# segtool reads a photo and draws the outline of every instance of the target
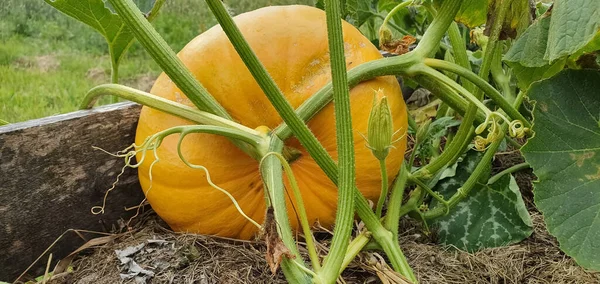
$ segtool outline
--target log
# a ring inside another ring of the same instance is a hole
[[[68,229],[81,229],[105,232],[118,228],[117,221],[134,213],[123,208],[137,206],[144,197],[138,182],[136,170],[126,169],[115,189],[111,191],[108,197],[104,214],[97,215],[91,214],[91,208],[102,204],[104,194],[112,185],[124,164],[124,160],[93,149],[93,145],[113,153],[133,144],[140,106],[133,103],[119,103],[88,110],[84,110],[0,127],[0,252],[0,280],[13,281],[54,241]],[[61,259],[83,244],[85,240],[73,233],[69,233],[50,250],[54,259]],[[35,276],[42,275],[47,261],[47,254],[28,274]],[[85,235],[91,239],[95,235]]]

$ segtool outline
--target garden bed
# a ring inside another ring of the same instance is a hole
[[[107,283],[137,283],[129,266],[121,263],[115,251],[136,248],[141,248],[130,256],[140,267],[151,272],[152,277],[140,272],[138,279],[142,283],[286,283],[282,274],[272,275],[264,258],[265,246],[259,242],[239,242],[197,235],[173,233],[154,213],[150,212],[141,218],[136,229],[119,235],[116,239],[95,249],[88,255],[80,257],[73,262],[74,272],[57,275],[51,283]],[[519,244],[498,248],[486,249],[472,254],[436,244],[432,239],[421,234],[419,229],[409,222],[404,220],[405,231],[399,240],[409,261],[421,283],[596,283],[600,281],[600,274],[586,271],[559,250],[556,240],[548,234],[539,213],[531,212],[534,224],[534,234]],[[378,256],[364,252],[343,275],[345,283],[386,283],[381,277],[394,284],[387,266],[382,266]],[[131,278],[123,280],[122,276]]]

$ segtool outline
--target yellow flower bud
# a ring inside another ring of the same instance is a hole
[[[484,28],[483,28],[478,27],[470,31],[471,43],[475,43],[479,46],[484,50],[486,49],[489,39],[489,37],[484,34]]]
[[[382,160],[386,158],[389,152],[390,146],[392,148],[393,130],[391,110],[388,104],[387,99],[382,90],[378,90],[375,95],[368,123],[367,136],[368,147],[370,148],[377,159]]]

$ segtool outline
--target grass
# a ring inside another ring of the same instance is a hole
[[[41,0],[3,0],[0,6],[0,119],[13,123],[77,110],[80,102],[87,91],[95,85],[110,82],[110,63],[104,39],[92,29],[58,12]],[[179,50],[194,37],[215,25],[216,21],[203,1],[188,0],[167,1],[160,14],[153,24],[174,50]],[[161,71],[139,44],[134,43],[120,65],[120,83],[148,91],[151,83]],[[236,1],[227,1],[234,15],[268,5],[299,4],[312,4],[313,0],[240,0]],[[109,99],[105,99],[99,103],[107,103]],[[136,0],[137,3],[149,1]]]

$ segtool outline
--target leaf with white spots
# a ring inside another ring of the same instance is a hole
[[[523,154],[532,167],[538,179],[534,185],[535,203],[544,216],[549,232],[557,238],[563,251],[574,259],[583,267],[600,271],[600,115],[600,72],[589,70],[568,70],[560,73],[556,76],[532,85],[528,94],[531,100],[535,101],[533,130],[535,134],[522,149]]]
[[[444,244],[453,246],[471,252],[484,248],[503,246],[521,241],[529,236],[532,232],[532,222],[526,208],[518,187],[512,175],[505,175],[492,184],[485,184],[485,181],[481,182],[472,189],[467,197],[445,216],[435,219],[432,225],[438,229],[439,241]],[[469,152],[463,161],[458,165],[457,174],[453,177],[441,180],[434,189],[439,192],[448,200],[464,183],[471,174],[481,158],[481,154],[474,152]],[[484,180],[488,179],[489,175],[485,175]]]

